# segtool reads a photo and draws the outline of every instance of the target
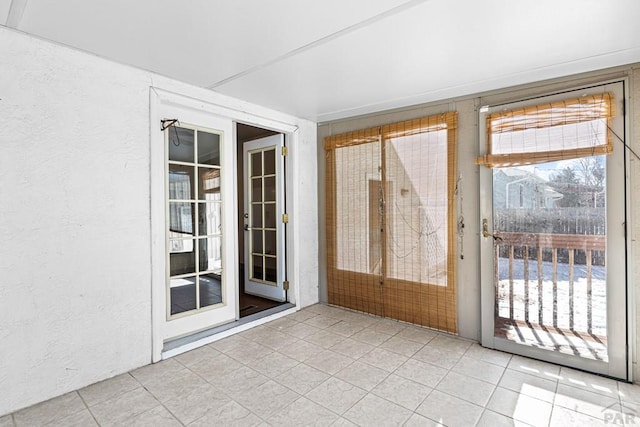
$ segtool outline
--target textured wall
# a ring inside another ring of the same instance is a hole
[[[299,299],[303,306],[317,302],[316,130],[315,124],[44,41],[0,27],[0,217],[0,415],[149,363],[151,359],[151,302],[149,138],[149,86],[154,86],[217,104],[248,114],[253,114],[298,125],[300,147],[291,149],[296,154],[291,183],[300,200],[291,200],[292,224],[299,231],[293,250],[303,266],[294,265],[291,281],[301,283]]]

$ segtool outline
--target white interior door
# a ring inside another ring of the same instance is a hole
[[[156,347],[168,341],[236,320],[237,316],[237,251],[236,247],[237,231],[235,220],[235,160],[232,121],[197,109],[181,107],[176,102],[159,102],[157,114],[160,118],[177,119],[177,123],[165,120],[163,129],[154,140],[152,170],[153,196],[153,209],[163,213],[154,224],[154,231],[164,244],[157,244],[156,264],[165,277],[154,282],[154,301],[158,309],[156,329],[158,333]],[[159,121],[154,129],[160,130],[162,125]]]
[[[280,134],[244,143],[244,184],[245,276],[245,292],[277,301],[285,301],[286,295],[283,284],[285,269],[285,225],[283,217],[285,207],[284,202],[284,157],[282,152],[284,145],[284,135]]]
[[[628,379],[627,338],[625,207],[625,164],[624,147],[617,138],[625,135],[623,111],[624,84],[617,82],[574,92],[512,104],[484,108],[480,115],[481,153],[487,149],[486,138],[500,130],[501,122],[487,132],[487,120],[493,112],[524,111],[528,107],[594,95],[612,94],[617,114],[607,122],[596,120],[576,126],[557,125],[535,134],[535,144],[543,144],[547,152],[566,148],[568,132],[576,132],[571,138],[612,138],[614,151],[608,155],[589,155],[552,161],[527,161],[502,167],[480,167],[482,342],[484,346],[624,379]],[[533,144],[533,132],[526,130],[503,134],[491,142],[506,141],[510,148]],[[520,121],[518,130],[528,126]],[[603,126],[598,133],[594,126]]]

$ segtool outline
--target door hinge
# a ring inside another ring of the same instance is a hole
[[[282,222],[286,224],[290,221],[289,220],[288,214],[284,213],[286,214],[282,214]]]
[[[288,148],[287,146],[283,146],[282,149],[281,154],[282,152],[282,156],[287,156],[288,154]]]
[[[290,290],[289,289],[289,281],[283,281],[283,289],[286,291]]]

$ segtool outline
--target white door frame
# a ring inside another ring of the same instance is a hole
[[[633,300],[632,292],[633,286],[629,273],[631,266],[622,257],[613,255],[621,251],[629,253],[631,239],[625,239],[625,224],[615,224],[607,219],[607,333],[613,352],[609,353],[609,363],[576,357],[522,345],[505,340],[494,338],[494,308],[493,237],[483,237],[479,232],[480,246],[481,320],[481,342],[483,346],[573,367],[614,377],[631,380],[632,369],[631,338],[633,312],[629,309]],[[607,171],[620,172],[620,168],[625,167],[625,175],[620,179],[625,181],[625,188],[615,188],[607,178],[607,218],[618,212],[621,205],[627,207],[625,214],[627,221],[631,218],[628,204],[624,202],[629,199],[629,162],[624,145],[614,136],[614,154],[607,156]],[[595,89],[600,94],[604,85],[620,82],[620,93],[616,97],[616,119],[623,130],[618,134],[627,141],[628,127],[624,109],[620,108],[621,102],[620,95],[628,99],[627,79],[616,79],[587,87],[571,89],[560,93],[543,96],[547,99],[564,99],[573,97],[568,92],[577,91],[575,97]],[[493,209],[492,170],[480,165],[479,195],[480,207],[478,220],[482,231],[482,219],[487,218],[490,226],[489,232],[493,232],[492,213]],[[486,154],[486,117],[493,109],[516,108],[522,104],[532,104],[545,102],[538,97],[533,100],[506,102],[497,106],[480,108],[479,127],[479,145],[480,155]],[[626,288],[612,286],[615,281],[614,274],[626,284]],[[626,301],[624,308],[612,306],[611,301]]]
[[[285,134],[288,146],[295,147],[299,140],[298,126],[294,123],[282,121],[246,112],[245,105],[240,105],[235,109],[220,104],[183,95],[157,87],[150,87],[150,205],[151,227],[151,308],[152,348],[151,361],[154,363],[163,359],[163,348],[165,341],[171,338],[171,332],[166,329],[166,295],[165,284],[166,278],[165,229],[166,225],[164,181],[165,169],[164,134],[160,129],[160,119],[173,117],[166,117],[166,111],[188,111],[195,116],[206,117],[214,116],[229,122],[229,128],[224,130],[232,137],[224,143],[230,144],[226,152],[230,154],[223,167],[223,184],[226,180],[233,199],[238,195],[237,178],[236,127],[233,122],[239,122]],[[236,319],[239,318],[239,311],[237,293],[239,283],[237,271],[239,263],[238,254],[238,212],[237,204],[227,202],[223,208],[224,238],[227,242],[224,252],[225,273],[229,283],[233,283]],[[289,302],[295,305],[300,294],[299,279],[300,271],[295,254],[300,243],[296,237],[299,232],[299,225],[296,221],[297,204],[289,202],[289,223],[290,231],[287,235],[287,246],[292,249],[287,252],[288,275],[291,285],[289,292]],[[288,173],[286,177],[287,197],[288,201],[293,201],[300,188],[295,179],[298,174],[299,162],[294,148],[285,159]],[[185,350],[216,341],[217,337],[210,337],[185,345]],[[179,354],[180,350],[172,349],[171,355]]]

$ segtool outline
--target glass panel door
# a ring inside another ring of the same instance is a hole
[[[625,379],[627,375],[626,356],[625,246],[624,159],[622,147],[618,144],[611,155],[586,156],[546,162],[537,160],[531,164],[489,168],[481,168],[481,223],[483,324],[482,345]],[[535,143],[544,145],[546,151],[562,150],[562,139],[557,127]],[[581,123],[582,128],[595,139],[607,138],[607,126],[592,127],[590,131]],[[615,99],[622,100],[622,84],[602,86],[596,91],[616,92]],[[623,134],[622,121],[614,119],[611,124],[618,127],[616,133]],[[506,107],[519,108],[520,104]]]

